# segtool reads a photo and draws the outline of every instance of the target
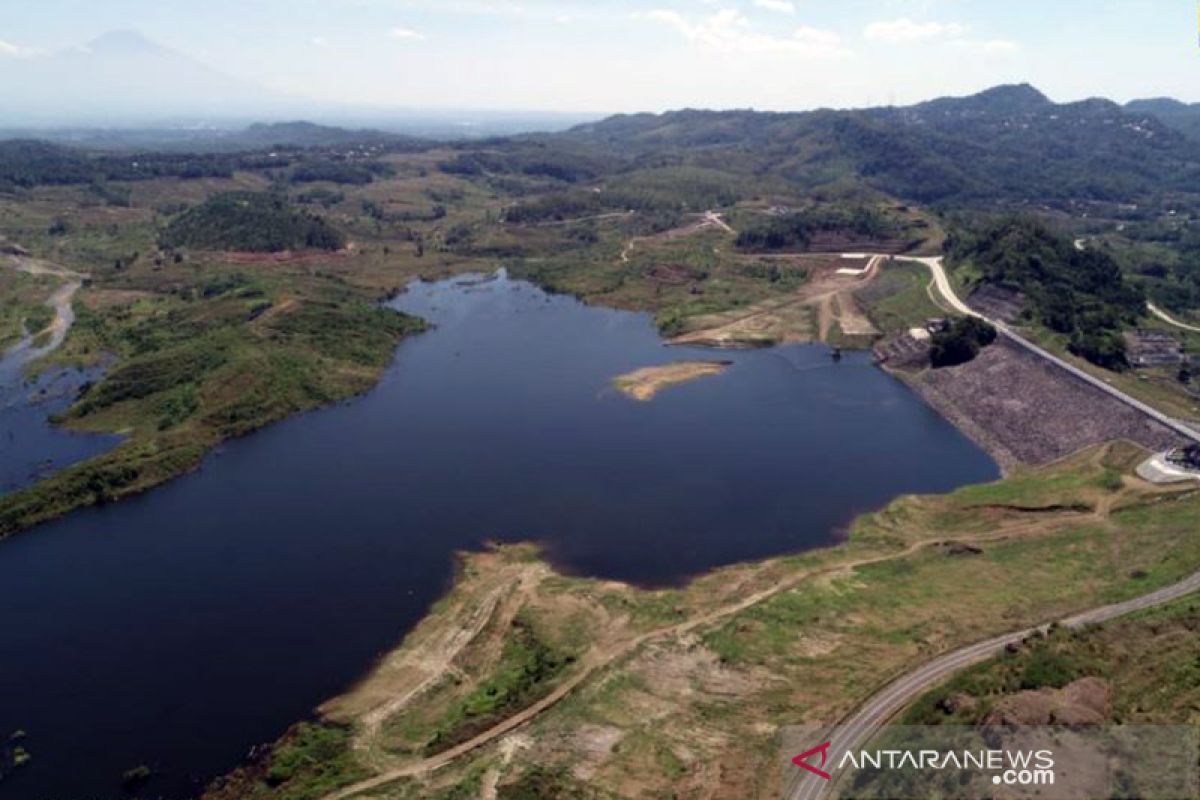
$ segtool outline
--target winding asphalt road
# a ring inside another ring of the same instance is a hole
[[[1042,625],[1009,633],[947,653],[913,670],[882,689],[840,725],[829,739],[831,755],[861,748],[879,728],[922,694],[964,668],[999,654],[1008,646],[1050,626]],[[901,260],[923,263],[930,268],[939,291],[951,307],[963,314],[987,320],[1004,335],[1019,345],[1131,406],[1193,441],[1200,442],[1200,434],[1072,365],[1025,339],[1002,323],[988,319],[970,307],[957,296],[944,269],[941,258],[920,258],[906,257]],[[1086,611],[1058,621],[1061,625],[1072,628],[1103,622],[1170,602],[1200,590],[1200,572],[1175,584],[1131,600]],[[836,784],[797,768],[784,789],[787,800],[818,800],[830,794]]]
[[[751,595],[740,602],[679,625],[646,633],[627,641],[606,658],[590,660],[579,673],[537,703],[466,742],[439,755],[389,771],[328,794],[323,800],[344,800],[408,777],[429,773],[523,725],[571,693],[596,671],[655,637],[685,633],[748,608],[792,586],[792,581]],[[1002,652],[1006,646],[1050,626],[1046,624],[1009,633],[947,653],[913,670],[882,689],[840,725],[832,739],[832,754],[862,746],[877,729],[920,695],[959,670]],[[1073,628],[1098,623],[1169,602],[1200,590],[1200,572],[1180,582],[1132,600],[1086,611],[1058,621],[1062,625]],[[1189,438],[1200,442],[1200,434],[1187,428],[1020,337],[1004,325],[990,320],[1007,337],[1074,375],[1142,411]],[[814,800],[825,797],[834,785],[798,768],[784,790],[787,800]],[[965,315],[987,319],[964,303],[954,291],[939,258],[898,257],[902,260],[922,263],[929,267],[939,290],[952,307]],[[926,543],[915,543],[910,549],[922,548]]]
[[[878,729],[899,711],[923,693],[960,670],[999,654],[1007,646],[1046,629],[1050,625],[1039,625],[967,646],[939,657],[890,684],[843,723],[829,739],[834,744],[829,749],[830,757],[862,747]],[[1080,627],[1106,621],[1176,600],[1200,590],[1200,571],[1182,581],[1134,599],[1089,610],[1058,621],[1065,627]],[[798,769],[784,793],[788,800],[818,800],[831,792],[835,784]]]
[[[847,751],[862,748],[875,732],[898,712],[926,691],[964,668],[999,654],[1007,645],[1019,642],[1033,633],[1046,630],[1049,625],[1042,625],[1007,634],[948,653],[912,671],[883,689],[841,725],[830,739],[832,745],[829,751],[832,758]],[[1064,627],[1075,628],[1103,622],[1170,602],[1200,590],[1200,572],[1177,583],[1146,595],[1127,601],[1086,611],[1058,621]],[[817,800],[826,796],[836,784],[798,769],[784,792],[787,800]]]
[[[956,293],[944,268],[942,258],[896,257],[901,260],[925,264],[931,271],[938,289],[948,304],[957,311],[965,315],[983,319],[993,325],[1003,336],[1024,349],[1064,370],[1073,376],[1091,385],[1166,427],[1189,441],[1200,444],[1200,432],[1139,400],[1046,350],[1018,333],[1001,321],[990,319],[968,306]]]

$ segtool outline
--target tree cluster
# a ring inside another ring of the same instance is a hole
[[[756,225],[745,228],[738,235],[736,245],[739,249],[750,251],[800,250],[807,248],[814,234],[824,232],[847,233],[859,238],[886,239],[898,233],[898,226],[878,209],[864,205],[821,204],[810,208],[770,218]]]
[[[1054,231],[1036,217],[1010,216],[986,222],[974,230],[958,230],[947,239],[947,249],[953,264],[971,263],[985,282],[1022,292],[1029,301],[1028,315],[1051,330],[1068,336],[1070,351],[1108,369],[1119,370],[1128,365],[1122,331],[1143,317],[1146,299],[1143,291],[1126,279],[1117,261],[1107,252],[1094,248],[1078,249],[1070,238]]]
[[[269,193],[231,192],[219,194],[174,218],[163,231],[160,237],[162,247],[170,249],[228,250],[260,252],[275,252],[297,249],[338,250],[345,246],[345,236],[321,217],[294,207],[282,196]]]
[[[930,362],[932,367],[939,368],[954,366],[966,363],[974,359],[984,347],[991,345],[996,339],[998,334],[994,326],[983,320],[973,317],[965,317],[952,321],[946,329],[933,334],[931,343]]]

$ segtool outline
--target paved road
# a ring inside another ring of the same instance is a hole
[[[921,666],[881,690],[840,726],[832,739],[831,753],[840,753],[861,747],[879,727],[923,693],[962,669],[998,654],[1009,644],[1017,642],[1048,626],[1039,626],[1010,633],[951,652]],[[1003,323],[988,319],[967,305],[955,292],[940,258],[900,257],[904,260],[921,263],[930,268],[939,291],[950,306],[962,314],[987,320],[1013,342],[1143,413],[1192,441],[1200,442],[1200,434],[1025,339]],[[1090,610],[1062,620],[1061,624],[1072,628],[1097,623],[1166,603],[1200,590],[1200,572],[1181,582],[1133,600]],[[798,770],[784,793],[789,800],[816,800],[831,792],[833,784]]]
[[[437,756],[398,768],[331,793],[324,800],[344,800],[408,777],[431,772],[521,726],[568,695],[600,668],[644,643],[665,633],[676,635],[690,631],[750,607],[792,586],[795,580],[752,595],[733,605],[670,628],[646,633],[627,642],[608,658],[591,660],[580,672],[545,698],[473,739]],[[890,685],[872,698],[842,726],[834,744],[834,750],[843,751],[865,741],[871,733],[921,693],[962,668],[997,654],[1009,643],[1021,640],[1042,626],[1004,635],[954,651],[922,666]],[[1061,621],[1065,625],[1074,627],[1103,621],[1168,602],[1200,589],[1200,572],[1175,585],[1127,602],[1090,610]],[[1001,332],[1068,371],[1148,413],[1154,418],[1200,442],[1200,434],[1183,427],[1151,408],[1127,396],[1018,336],[1004,325],[993,322]],[[903,260],[922,263],[930,268],[941,293],[952,307],[964,314],[984,318],[957,297],[939,258],[897,257]],[[818,779],[811,782],[800,780],[809,773],[800,773],[784,794],[791,800],[821,798],[831,785]],[[862,257],[888,257],[880,254],[862,254]],[[915,543],[910,550],[922,547],[926,543]],[[843,566],[859,566],[869,561]],[[895,554],[878,560],[894,558]]]
[[[690,620],[643,633],[632,638],[618,641],[584,658],[578,672],[546,697],[467,741],[438,755],[404,765],[325,795],[324,800],[344,800],[377,789],[401,779],[426,774],[440,769],[459,757],[491,743],[530,721],[566,697],[590,679],[593,674],[634,652],[643,645],[656,639],[681,637],[735,615],[783,592],[788,591],[816,577],[887,562],[912,555],[931,545],[934,541],[924,540],[912,543],[903,550],[797,572],[789,578]],[[989,540],[989,535],[963,537],[965,542],[981,542]]]
[[[880,727],[923,693],[939,684],[958,671],[1002,652],[1008,644],[1018,642],[1037,631],[1045,631],[1048,624],[1010,633],[948,653],[918,668],[884,688],[840,726],[831,740],[830,756],[861,748]],[[1200,590],[1200,573],[1196,573],[1180,582],[1135,599],[1086,611],[1061,620],[1059,624],[1073,628],[1103,622],[1170,602]],[[834,784],[797,769],[794,777],[785,790],[785,797],[791,800],[818,800],[832,791]]]
[[[925,264],[931,271],[938,289],[949,305],[961,313],[988,321],[1004,336],[1019,346],[1066,371],[1075,377],[1097,388],[1147,416],[1190,441],[1200,444],[1200,432],[1117,389],[1113,386],[1035,344],[1002,322],[988,318],[968,306],[956,293],[943,266],[942,258],[898,257],[902,260]]]

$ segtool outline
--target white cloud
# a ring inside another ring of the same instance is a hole
[[[791,36],[770,35],[754,31],[747,18],[735,9],[723,9],[709,16],[694,22],[674,10],[657,9],[646,12],[634,12],[634,18],[653,21],[673,28],[691,43],[724,53],[746,55],[779,54],[807,58],[835,58],[850,55],[835,32],[803,26],[796,29]]]
[[[754,0],[754,5],[759,8],[779,13],[790,14],[794,14],[795,10],[795,4],[787,0]]]
[[[942,39],[957,39],[967,32],[967,27],[958,23],[942,23],[934,21],[918,22],[905,18],[888,21],[878,21],[868,24],[864,30],[864,35],[868,40],[896,43]]]
[[[894,44],[918,42],[926,43],[940,41],[963,50],[988,55],[1001,55],[1014,52],[1020,49],[1019,45],[1015,42],[1003,39],[975,39],[966,37],[969,31],[968,26],[957,23],[943,23],[934,21],[916,22],[906,18],[889,21],[878,21],[867,25],[862,34],[869,40]]]
[[[310,42],[313,46],[321,48],[327,48],[329,45],[328,41],[325,37],[319,36],[315,36],[310,39]]]
[[[27,58],[38,55],[43,51],[37,49],[22,46],[4,40],[0,40],[0,58]]]
[[[399,40],[420,40],[425,38],[422,34],[410,28],[399,26],[391,28],[388,32],[388,37]]]

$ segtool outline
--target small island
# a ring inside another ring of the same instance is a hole
[[[688,361],[641,368],[617,377],[613,379],[613,384],[617,390],[629,397],[642,402],[651,400],[661,391],[671,386],[688,382],[704,377],[722,373],[733,363],[729,361]]]

